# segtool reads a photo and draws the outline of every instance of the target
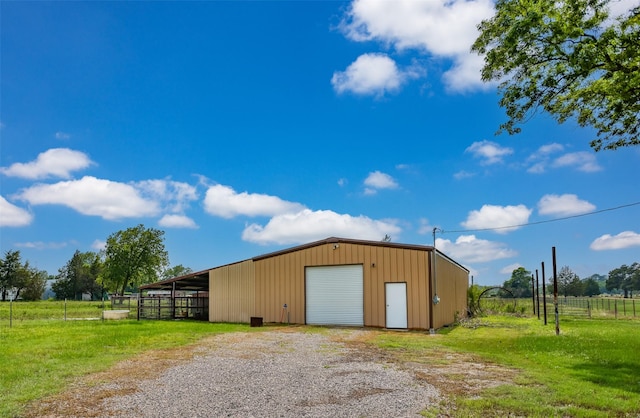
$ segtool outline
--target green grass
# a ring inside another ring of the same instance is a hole
[[[405,335],[385,334],[378,337],[377,344],[392,351],[401,351],[404,356],[418,360],[424,356],[432,356],[442,350],[469,353],[479,359],[519,370],[514,383],[484,390],[480,396],[453,395],[457,416],[529,416],[548,417],[552,416],[587,417],[638,416],[640,412],[640,321],[601,319],[562,319],[561,334],[556,337],[554,324],[544,326],[537,319],[495,316],[483,318],[473,326],[460,326],[447,331],[444,338],[427,338],[422,335],[410,333]]]
[[[443,330],[435,337],[420,333],[379,332],[374,343],[406,361],[413,361],[437,368],[448,363],[447,354],[462,353],[480,361],[517,370],[512,384],[505,384],[472,394],[450,391],[448,400],[429,409],[425,414],[471,417],[497,416],[570,417],[640,417],[640,320],[603,318],[561,318],[561,335],[556,336],[552,313],[546,327],[536,318],[526,317],[492,316],[478,319],[459,326]],[[13,304],[14,316],[13,326],[9,328],[9,303],[0,303],[0,417],[16,417],[27,403],[61,391],[78,377],[107,369],[116,363],[152,349],[165,349],[191,344],[206,336],[217,333],[254,330],[247,325],[223,324],[189,321],[62,321],[64,311],[62,302],[17,303]],[[98,317],[101,311],[100,302],[67,302],[67,317],[85,318]],[[323,327],[300,327],[303,332],[327,332]],[[464,375],[451,376],[451,387]]]
[[[0,302],[0,327],[5,326],[9,326],[10,320],[10,313],[13,324],[18,323],[21,321],[29,321],[41,319],[62,320],[66,317],[68,319],[102,318],[103,305],[101,301],[66,301],[44,301],[30,302],[18,301],[13,303],[5,302]],[[130,317],[135,318],[135,312],[136,306],[132,303]],[[109,301],[105,301],[105,310],[111,310],[111,305]],[[115,306],[114,309],[129,309],[127,304],[120,306]]]
[[[76,378],[91,373],[105,370],[117,362],[152,349],[162,349],[190,344],[208,335],[216,333],[250,330],[247,325],[229,324],[216,324],[192,321],[138,321],[132,320],[110,321],[80,321],[25,320],[15,322],[10,329],[7,321],[0,324],[0,363],[2,371],[0,375],[0,417],[18,416],[28,402],[59,392]]]

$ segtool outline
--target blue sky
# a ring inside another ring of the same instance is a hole
[[[571,217],[640,202],[636,178],[640,161],[640,147],[595,153],[587,146],[595,133],[570,122],[560,126],[544,113],[534,116],[517,136],[493,135],[504,118],[495,87],[478,80],[482,58],[468,53],[480,20],[493,15],[492,1],[359,1],[347,2],[260,1],[244,2],[1,2],[0,182],[0,237],[2,253],[16,248],[28,262],[54,275],[76,251],[98,251],[111,233],[139,224],[164,230],[171,265],[181,264],[197,271],[330,236],[378,240],[389,234],[393,242],[433,245],[433,228],[438,227],[436,247],[469,268],[476,284],[501,284],[520,265],[534,272],[543,260],[550,272],[552,245],[557,249],[559,267],[567,265],[582,278],[640,260],[640,204],[586,216]],[[530,223],[534,225],[505,229],[485,229]]]

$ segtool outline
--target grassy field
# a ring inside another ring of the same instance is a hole
[[[375,332],[367,343],[406,364],[419,363],[432,370],[448,370],[438,388],[446,395],[441,404],[424,412],[427,417],[439,415],[473,417],[495,416],[640,417],[640,320],[603,318],[562,318],[561,334],[556,337],[553,322],[546,326],[534,317],[490,316],[465,322],[458,326],[442,330],[435,337],[416,332]],[[163,350],[195,343],[200,339],[216,333],[269,329],[250,328],[246,325],[223,324],[189,321],[107,321],[61,320],[59,302],[38,302],[31,307],[25,304],[20,307],[26,313],[9,328],[7,303],[0,304],[0,417],[18,417],[26,403],[61,391],[80,376],[106,370],[116,363],[152,349]],[[498,384],[471,391],[464,390],[474,368],[491,370]],[[102,309],[86,302],[78,305],[67,304],[67,313],[79,317],[92,317]]]
[[[112,305],[107,300],[104,304],[100,301],[47,301],[27,302],[19,301],[11,304],[7,302],[0,303],[0,326],[9,325],[10,317],[16,324],[22,321],[43,320],[86,319],[97,319],[101,318],[103,309],[110,310]],[[136,307],[132,306],[131,318],[135,318],[135,311]],[[116,307],[113,309],[128,309],[128,305],[120,307]]]
[[[560,336],[556,336],[554,325],[543,326],[537,319],[502,316],[494,316],[474,320],[465,325],[446,330],[442,338],[426,338],[422,335],[412,333],[400,334],[381,334],[375,343],[408,361],[430,364],[436,367],[444,361],[445,353],[466,353],[479,362],[504,366],[515,372],[511,378],[514,384],[499,385],[476,394],[467,394],[457,391],[454,384],[450,386],[449,397],[441,406],[430,411],[426,415],[435,415],[455,408],[454,416],[477,417],[491,416],[582,417],[640,416],[640,321],[603,319],[562,319]]]
[[[132,320],[110,321],[84,321],[28,320],[15,321],[10,329],[7,320],[0,323],[0,417],[17,417],[26,403],[57,392],[63,389],[77,377],[107,369],[115,363],[151,349],[164,349],[189,344],[214,333],[231,332],[250,329],[245,325],[223,324],[189,321],[138,321]]]

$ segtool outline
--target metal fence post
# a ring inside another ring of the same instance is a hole
[[[556,335],[560,334],[559,322],[558,301],[558,296],[557,275],[556,254],[556,250],[555,245],[552,249],[552,261],[553,267],[554,289],[554,299],[555,321],[555,327]]]

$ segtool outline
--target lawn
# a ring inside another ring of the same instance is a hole
[[[448,372],[438,387],[444,395],[442,403],[424,411],[426,416],[451,416],[480,417],[489,416],[640,417],[640,321],[631,319],[595,318],[561,318],[561,333],[556,337],[553,322],[545,326],[536,317],[490,316],[464,322],[460,325],[440,330],[435,336],[419,332],[372,332],[364,343],[407,365],[417,362],[428,369],[447,370],[447,363],[458,363],[458,372]],[[18,417],[27,403],[60,392],[80,376],[107,370],[116,363],[151,350],[166,350],[195,343],[206,336],[224,332],[268,330],[252,328],[246,325],[185,321],[139,321],[61,320],[61,302],[38,302],[33,305],[17,303],[12,307],[20,313],[9,328],[8,305],[0,302],[0,417]],[[460,371],[462,367],[492,369],[498,384],[471,391],[460,390],[473,369]],[[96,317],[102,308],[87,302],[67,304],[67,315],[77,317]],[[309,333],[321,328],[304,327]],[[424,375],[428,382],[434,375]]]
[[[605,319],[561,319],[561,334],[556,337],[554,324],[545,326],[535,318],[523,318],[504,316],[493,316],[473,320],[465,325],[446,330],[435,338],[426,338],[422,335],[413,333],[399,334],[380,334],[374,343],[408,361],[437,365],[443,358],[432,354],[447,352],[465,353],[480,362],[500,365],[515,371],[511,379],[514,384],[505,384],[483,390],[480,394],[464,394],[455,390],[455,382],[450,389],[449,398],[439,407],[429,411],[426,415],[435,415],[455,409],[455,416],[539,416],[600,417],[623,416],[636,417],[640,415],[640,321]]]
[[[7,320],[0,323],[0,417],[17,417],[28,402],[59,392],[72,382],[77,377],[104,370],[118,362],[152,349],[164,349],[193,343],[203,337],[217,333],[249,330],[249,326],[233,324],[216,324],[192,321],[137,321],[133,320],[101,321],[22,320],[13,322],[13,327],[9,328]]]

